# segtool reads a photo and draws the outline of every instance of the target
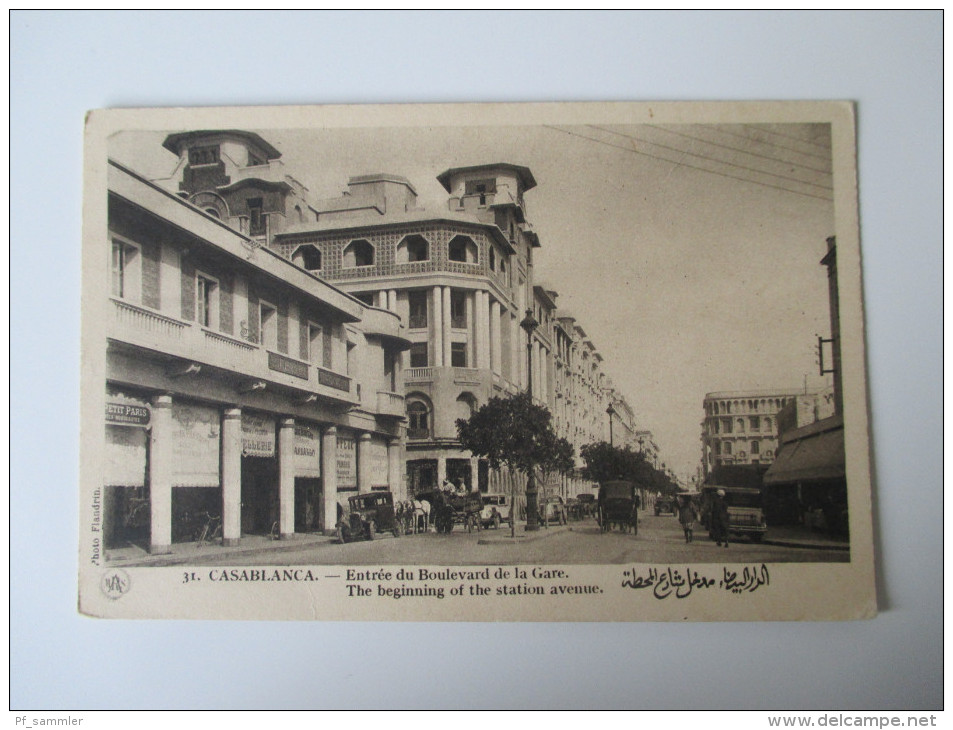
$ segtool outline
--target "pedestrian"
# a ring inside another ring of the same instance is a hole
[[[711,535],[719,548],[724,542],[724,547],[728,548],[728,530],[729,522],[727,505],[725,499],[725,490],[719,489],[715,492],[715,497],[711,506],[710,520],[711,528]]]
[[[677,516],[684,532],[686,544],[693,542],[693,531],[694,523],[698,517],[696,509],[691,496],[679,496],[677,499]]]
[[[445,478],[443,482],[441,487],[442,491],[451,493],[455,491],[455,486],[449,478]]]

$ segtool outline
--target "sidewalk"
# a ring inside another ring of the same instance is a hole
[[[140,546],[132,546],[108,551],[106,562],[107,566],[172,566],[182,564],[200,564],[202,556],[243,555],[250,555],[296,551],[304,547],[336,544],[337,537],[318,534],[296,533],[291,540],[275,540],[267,536],[243,535],[238,546],[223,546],[217,543],[173,543],[170,553],[153,555]]]
[[[846,551],[850,549],[849,537],[841,536],[832,537],[824,533],[799,525],[769,527],[766,534],[762,541],[763,544],[785,547],[802,548],[821,550],[842,550]]]

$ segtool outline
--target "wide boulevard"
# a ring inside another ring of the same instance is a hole
[[[727,549],[712,543],[703,529],[695,530],[695,541],[687,545],[678,521],[671,515],[654,516],[650,513],[641,515],[638,535],[616,531],[603,534],[593,518],[572,522],[567,526],[540,528],[539,533],[524,533],[522,524],[517,526],[516,540],[511,539],[509,527],[468,533],[458,525],[450,535],[431,533],[401,536],[380,535],[375,540],[340,544],[330,539],[317,541],[301,540],[301,547],[284,543],[280,550],[264,550],[253,553],[209,553],[201,555],[201,563],[209,565],[407,565],[619,564],[632,563],[694,563],[849,562],[849,551],[750,543],[746,538],[733,542]]]

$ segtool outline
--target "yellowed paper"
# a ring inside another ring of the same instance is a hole
[[[819,620],[868,618],[876,614],[853,106],[847,102],[496,104],[97,110],[86,118],[79,609],[90,616],[126,618],[465,621]],[[494,469],[458,445],[455,424],[490,401],[528,391],[574,449],[575,471],[537,473],[539,520],[535,526],[524,473]],[[652,469],[634,487],[638,515],[612,524],[606,488],[587,477],[581,447],[601,442],[628,449]],[[670,510],[672,490],[698,507],[692,535]],[[713,515],[717,490],[724,490],[729,532],[721,539]],[[443,508],[452,530],[437,533]]]

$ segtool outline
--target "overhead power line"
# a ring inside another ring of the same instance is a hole
[[[829,152],[826,155],[821,155],[810,152],[806,152],[789,146],[776,143],[769,140],[763,140],[756,139],[749,134],[741,134],[732,131],[722,126],[713,127],[719,133],[739,138],[747,141],[782,149],[804,156],[828,162],[831,160],[829,148],[825,148]],[[763,132],[766,130],[755,130]]]
[[[630,147],[615,144],[550,125],[543,126],[562,133],[621,150],[678,166],[684,167],[731,179],[781,191],[825,201],[830,203],[831,197],[817,195],[789,189],[784,187],[756,181],[749,178],[722,173],[701,167],[636,150]]]
[[[737,164],[700,154],[643,139],[638,137],[594,125],[586,125],[591,128],[599,130],[635,141],[704,160],[718,164],[746,171],[808,186],[820,188],[826,190],[833,190],[832,186],[823,185],[802,180],[798,178],[774,173],[744,165]]]
[[[830,147],[828,145],[824,145],[792,135],[785,134],[776,130],[768,129],[755,125],[749,124],[744,125],[744,126],[761,132],[766,134],[773,135],[799,142],[799,143],[813,146],[826,151],[830,151]]]
[[[645,125],[651,128],[713,146],[768,160],[779,164],[797,167],[813,172],[826,175],[831,175],[830,170],[821,169],[771,156],[716,142],[700,137],[679,132],[665,126],[651,125]]]

